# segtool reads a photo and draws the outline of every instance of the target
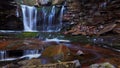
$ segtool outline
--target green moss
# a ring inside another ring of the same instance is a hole
[[[17,38],[35,38],[38,34],[38,32],[22,32],[21,34],[17,34],[16,37]]]

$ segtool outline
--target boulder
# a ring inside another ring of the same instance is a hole
[[[68,60],[70,56],[70,52],[69,48],[63,45],[53,45],[55,46],[50,46],[45,49],[42,54],[43,57],[49,57],[55,59],[53,60],[58,60],[63,61]]]

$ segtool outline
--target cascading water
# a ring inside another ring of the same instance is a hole
[[[60,23],[59,21],[60,25],[59,29],[58,28],[59,32],[61,28],[60,27],[62,27],[62,24],[64,23],[62,23],[64,11],[65,9],[64,4],[61,9],[60,16]]]
[[[16,16],[19,17],[19,12],[17,7],[16,12]]]
[[[36,23],[37,19],[36,21],[37,17],[37,9],[33,6],[21,5],[23,15],[23,19],[24,31],[36,31],[37,27],[36,28]]]
[[[39,50],[24,50],[24,55],[36,54],[39,54]]]
[[[46,12],[45,7],[42,8],[43,18],[43,26],[42,24],[43,28],[43,29],[41,30],[46,31],[47,25],[46,24],[47,20],[46,22],[47,18],[47,10]]]
[[[54,22],[55,18],[56,9],[55,11],[56,7],[54,6],[53,5],[49,13],[46,11],[49,11],[45,9],[48,7],[44,7],[42,8],[43,22],[42,21],[43,25],[40,27],[43,27],[43,30],[41,31],[52,32],[50,31],[54,31],[57,30],[53,27],[55,27],[54,24],[55,20]],[[57,27],[57,26],[56,25],[56,27]]]
[[[41,55],[39,52],[39,50],[24,50],[24,56],[21,57],[23,58],[24,57],[28,57],[29,59],[36,58],[40,57]]]
[[[48,11],[49,10],[45,9],[49,7],[43,6],[41,10],[40,10],[42,12],[42,16],[40,13],[39,15],[37,11],[39,11],[39,10],[38,10],[33,6],[21,5],[22,12],[23,16],[23,19],[24,31],[40,31],[53,32],[57,32],[61,30],[62,24],[62,19],[64,12],[64,8],[65,10],[64,4],[60,10],[60,15],[56,16],[56,11],[57,13],[56,9],[60,9],[55,6],[52,6],[49,13]],[[38,18],[42,18],[43,19],[40,19],[41,21],[40,20],[40,25],[37,25],[37,21],[39,20]],[[57,22],[58,17],[59,19]],[[40,16],[38,17],[37,19],[37,16]]]
[[[6,56],[6,51],[0,51],[0,60],[2,60],[6,59],[7,55]]]
[[[50,13],[48,18],[48,22],[47,31],[50,32],[54,30],[53,28],[52,30],[54,20],[55,14],[55,6],[53,6]]]
[[[50,11],[50,13],[47,13],[47,11],[44,6],[42,9],[42,14],[44,18],[42,19],[44,19],[43,22],[43,26],[40,27],[43,27],[43,31],[52,32],[57,32],[61,30],[62,25],[62,21],[63,17],[62,19],[64,13],[64,9],[65,9],[64,5],[63,5],[60,11],[60,15],[58,17],[60,18],[58,23],[58,20],[57,22],[55,21],[56,17],[55,14],[56,16],[56,9],[58,9],[54,6],[53,5]],[[47,14],[48,14],[48,15],[47,16]]]

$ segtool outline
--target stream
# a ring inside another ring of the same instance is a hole
[[[120,54],[119,47],[117,49],[107,45],[103,44],[104,43],[107,41],[108,42],[109,40],[110,39],[106,40],[106,38],[101,38],[103,39],[97,38],[92,38],[83,36],[75,37],[76,36],[62,35],[61,33],[55,32],[1,32],[0,45],[0,63],[2,62],[1,66],[2,65],[3,66],[10,63],[22,61],[26,59],[31,60],[29,59],[36,58],[40,58],[42,54],[42,53],[45,49],[47,47],[55,45],[60,46],[58,45],[63,45],[69,48],[71,52],[75,54],[78,50],[83,51],[84,54],[76,57],[74,56],[70,56],[73,58],[70,60],[74,60],[76,59],[80,61],[82,67],[85,67],[95,63],[106,62],[111,62],[111,63],[116,65],[120,63],[117,61],[116,60],[120,58]],[[45,61],[49,61],[50,58],[49,58]],[[48,62],[40,61],[43,62],[45,64]],[[116,40],[111,40],[114,41]],[[31,35],[33,36],[30,36]],[[77,40],[74,40],[75,39]],[[104,42],[103,41],[104,39]]]

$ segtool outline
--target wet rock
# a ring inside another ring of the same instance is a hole
[[[40,49],[41,50],[45,44],[45,43],[41,41],[36,39],[32,40],[33,39],[29,40],[31,39],[27,40],[29,39],[23,40],[24,39],[19,40],[21,39],[17,40],[16,38],[16,40],[12,39],[10,40],[6,40],[2,42],[0,42],[0,46],[1,44],[0,49],[7,50],[18,50],[31,49]]]
[[[80,35],[80,34],[83,35],[94,35],[98,32],[97,31],[96,27],[92,26],[88,26],[79,24],[77,25],[70,30],[64,33],[65,34]]]

